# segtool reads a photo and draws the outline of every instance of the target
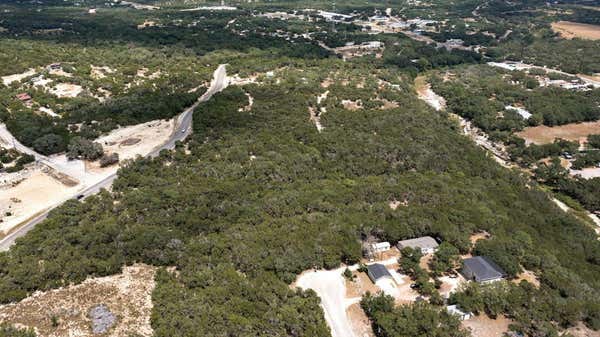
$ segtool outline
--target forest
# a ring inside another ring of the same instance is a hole
[[[118,7],[92,18],[79,9],[53,4],[39,14],[32,10],[14,11],[1,24],[7,31],[0,34],[2,75],[18,73],[32,67],[43,67],[59,58],[91,94],[101,87],[112,90],[113,96],[102,103],[86,93],[70,100],[55,100],[31,88],[32,98],[61,106],[59,119],[37,114],[14,102],[17,86],[0,86],[0,117],[20,140],[46,154],[69,150],[76,157],[99,154],[90,139],[121,125],[174,116],[196,99],[203,90],[187,92],[207,81],[217,64],[228,63],[229,74],[257,75],[257,83],[230,87],[199,106],[194,113],[192,135],[171,151],[163,150],[157,158],[140,158],[124,162],[111,189],[80,201],[70,199],[0,256],[0,303],[19,301],[35,292],[81,282],[88,277],[119,273],[122,266],[141,262],[161,267],[156,277],[151,323],[156,336],[326,336],[330,334],[316,292],[290,288],[299,273],[312,268],[337,268],[341,263],[354,264],[362,258],[361,242],[369,237],[391,242],[430,234],[444,242],[431,267],[440,276],[456,265],[455,256],[471,251],[492,257],[513,278],[525,269],[539,274],[539,290],[525,283],[486,288],[467,287],[449,300],[475,312],[490,315],[504,314],[515,321],[512,330],[534,336],[553,336],[580,322],[593,329],[600,329],[600,243],[590,225],[556,207],[544,187],[520,171],[503,168],[460,132],[460,126],[445,112],[435,111],[417,98],[412,84],[415,75],[434,69],[482,69],[483,56],[473,52],[439,50],[395,33],[380,38],[388,46],[380,58],[370,55],[345,62],[311,40],[291,41],[267,34],[280,29],[280,23],[252,17],[250,9],[224,13],[203,13],[205,20],[198,20],[197,14],[168,9],[149,13]],[[490,69],[489,76],[472,75],[478,80],[453,85],[440,79],[433,87],[448,96],[449,110],[471,119],[487,131],[507,132],[499,138],[528,125],[509,110],[497,121],[497,108],[521,100],[533,109],[540,109],[538,122],[550,125],[598,118],[598,91],[572,93],[541,88],[517,74],[512,85],[503,81],[503,74]],[[394,307],[388,297],[372,293],[360,302],[380,336],[466,336],[457,318],[445,311],[443,299]],[[538,171],[539,180],[578,200],[591,195],[586,207],[598,207],[597,186],[561,180],[565,173],[549,165],[549,172]],[[435,286],[407,258],[401,267],[413,274],[421,293],[433,296]],[[96,81],[90,77],[91,65],[110,65],[116,72]],[[539,96],[555,95],[558,120],[552,120]],[[326,41],[333,46],[364,35],[351,29]],[[309,118],[309,108],[326,107],[319,117],[324,129],[319,132]],[[142,64],[158,77],[136,85],[136,73]],[[573,144],[560,142],[528,154],[562,151]],[[473,2],[464,1],[451,11],[462,15],[475,10]],[[487,230],[491,237],[471,247],[471,234]],[[64,28],[59,35],[34,35],[31,30]],[[342,100],[362,100],[360,109],[345,109]],[[156,19],[160,27],[135,28],[146,19]],[[294,22],[294,31],[318,30]],[[0,334],[17,334],[12,327],[0,326]],[[389,203],[400,199],[407,205],[393,210]],[[226,30],[222,28],[237,16],[243,17]],[[326,90],[330,93],[322,103],[315,99]],[[281,2],[270,6],[287,8],[295,3]],[[262,30],[244,30],[264,23]],[[348,7],[365,6],[351,2]]]

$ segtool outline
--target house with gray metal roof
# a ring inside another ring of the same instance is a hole
[[[460,273],[468,280],[475,281],[479,283],[487,283],[499,280],[504,278],[506,274],[500,267],[489,258],[481,256],[477,256],[463,260],[463,266]]]
[[[438,247],[437,241],[433,238],[429,236],[422,237],[416,238],[400,241],[397,244],[398,249],[402,250],[404,248],[409,247],[413,249],[420,249],[423,254],[428,254],[432,253],[436,251]]]
[[[381,264],[376,263],[367,266],[367,273],[372,282],[376,283],[381,280],[387,278],[391,280],[393,280],[393,278],[385,266]]]

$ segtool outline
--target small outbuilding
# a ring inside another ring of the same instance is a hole
[[[471,318],[472,316],[472,314],[471,313],[462,311],[457,305],[450,305],[448,306],[447,307],[447,311],[451,314],[457,316],[461,320],[467,320]]]
[[[385,266],[381,264],[376,263],[367,266],[367,273],[372,282],[376,283],[382,279],[386,279],[393,280],[392,276]]]
[[[21,101],[24,102],[30,101],[32,99],[30,95],[27,93],[20,93],[16,95],[16,98]]]
[[[476,256],[474,257],[463,260],[463,266],[461,273],[467,280],[471,280],[480,283],[489,283],[505,278],[506,274],[500,267],[489,258],[481,256]]]
[[[439,245],[435,239],[429,236],[424,236],[426,237],[422,237],[400,241],[399,241],[397,245],[398,249],[402,250],[404,248],[409,247],[413,249],[420,249],[423,254],[429,254],[434,253],[437,249]]]
[[[379,253],[384,252],[389,250],[390,248],[391,247],[389,242],[377,242],[379,243],[375,243],[371,244],[371,251],[374,253]]]

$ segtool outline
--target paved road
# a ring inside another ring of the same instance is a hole
[[[191,134],[193,111],[200,103],[208,101],[214,94],[219,92],[226,88],[229,84],[226,74],[226,65],[222,64],[217,68],[213,74],[213,79],[209,88],[199,99],[198,101],[181,113],[177,119],[176,126],[170,138],[166,143],[150,152],[147,156],[156,157],[164,149],[174,149],[176,141],[181,141]],[[24,235],[47,217],[48,213],[53,209],[50,209],[35,217],[15,231],[8,235],[0,241],[0,251],[7,251],[16,239]],[[98,193],[102,188],[106,188],[112,185],[113,181],[117,178],[117,174],[114,173],[80,192],[74,197],[83,198]],[[19,144],[18,150],[27,153],[34,152],[31,154],[41,156],[34,151],[17,142],[15,144]]]

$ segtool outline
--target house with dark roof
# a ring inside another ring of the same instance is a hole
[[[376,264],[368,265],[367,268],[367,273],[372,282],[376,283],[381,280],[386,278],[392,280],[394,280],[392,276],[385,266],[381,264],[375,263]]]
[[[504,278],[506,274],[500,267],[489,258],[481,256],[477,256],[463,260],[463,266],[460,273],[468,280],[471,280],[480,283],[487,283],[496,281]]]
[[[416,238],[400,241],[397,244],[398,249],[401,250],[404,248],[409,247],[413,249],[419,249],[424,254],[429,254],[433,253],[437,250],[438,246],[437,241],[433,238],[429,236],[422,237]]]

